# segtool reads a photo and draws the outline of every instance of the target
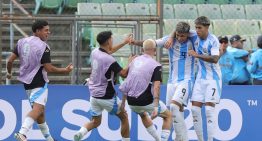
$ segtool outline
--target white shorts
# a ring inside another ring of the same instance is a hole
[[[186,106],[188,102],[188,98],[190,94],[191,95],[193,87],[193,82],[190,80],[186,80],[173,84],[167,84],[167,88],[166,103],[167,106],[170,106],[172,100],[177,102],[185,106]]]
[[[213,80],[197,79],[194,86],[191,101],[195,101],[203,103],[210,102],[215,103],[219,103],[221,95],[222,84],[221,80]]]
[[[113,115],[121,113],[120,112],[120,108],[121,100],[116,96],[115,96],[111,99],[100,99],[92,97],[90,97],[91,109],[91,115],[94,116],[99,116],[101,115],[103,110],[105,109],[107,111],[111,114]]]
[[[47,101],[48,95],[48,93],[47,82],[44,87],[40,88],[35,88],[30,90],[26,90],[27,95],[29,99],[30,104],[32,107],[34,103],[37,103],[42,105],[45,106]]]
[[[146,112],[151,115],[154,109],[154,103],[151,103],[151,104],[144,106],[133,106],[129,105],[129,106],[131,109],[132,110],[138,114]],[[160,115],[167,110],[167,108],[165,104],[160,100],[159,99],[158,110],[159,113],[158,114]]]

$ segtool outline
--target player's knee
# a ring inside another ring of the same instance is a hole
[[[97,119],[93,119],[92,122],[94,126],[94,128],[98,127],[101,123],[101,120]]]
[[[173,103],[171,104],[170,105],[170,110],[172,114],[173,118],[175,116],[175,112],[176,114],[179,110],[179,106]]]
[[[40,105],[41,104],[34,103],[32,111],[33,111],[33,112],[38,114],[38,116],[42,115],[44,112],[44,106]]]
[[[118,115],[118,117],[119,117],[121,121],[128,121],[128,116],[127,112],[125,112],[121,111]]]
[[[38,124],[44,123],[45,122],[45,118],[43,114],[42,114],[39,116],[38,117],[36,121]]]
[[[41,114],[42,115],[44,111],[40,109],[33,109],[32,111],[36,118],[37,120],[40,116],[41,118]]]
[[[145,113],[139,113],[139,115],[142,119],[147,118],[148,115]]]
[[[211,102],[207,102],[205,103],[206,107],[211,107],[209,106],[214,107],[215,107],[215,105],[216,103]]]

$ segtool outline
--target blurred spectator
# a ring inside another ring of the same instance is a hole
[[[253,84],[256,85],[262,85],[262,35],[260,35],[257,40],[257,44],[258,48],[255,52],[251,54],[251,57],[249,62],[247,66],[247,68],[253,79]]]
[[[248,59],[249,52],[243,49],[243,45],[246,40],[246,39],[241,38],[239,35],[235,35],[230,38],[230,41],[232,48],[230,48],[227,50],[234,59],[233,62],[234,62],[233,69],[232,79],[229,84],[232,85],[246,85],[250,84],[250,75],[248,71],[247,70],[246,66]]]
[[[222,75],[222,84],[224,85],[228,85],[232,78],[233,68],[233,62],[234,58],[231,56],[227,50],[230,48],[231,48],[228,44],[228,37],[226,36],[219,36],[218,39],[220,43],[220,55],[219,64],[221,69]]]

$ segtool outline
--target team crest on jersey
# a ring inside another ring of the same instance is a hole
[[[230,62],[230,58],[226,58],[226,62]]]

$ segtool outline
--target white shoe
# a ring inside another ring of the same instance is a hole
[[[27,140],[26,136],[20,133],[15,133],[14,136],[15,139],[19,141],[27,141]]]
[[[78,133],[74,135],[74,141],[81,141],[82,137],[83,137],[81,133]]]

